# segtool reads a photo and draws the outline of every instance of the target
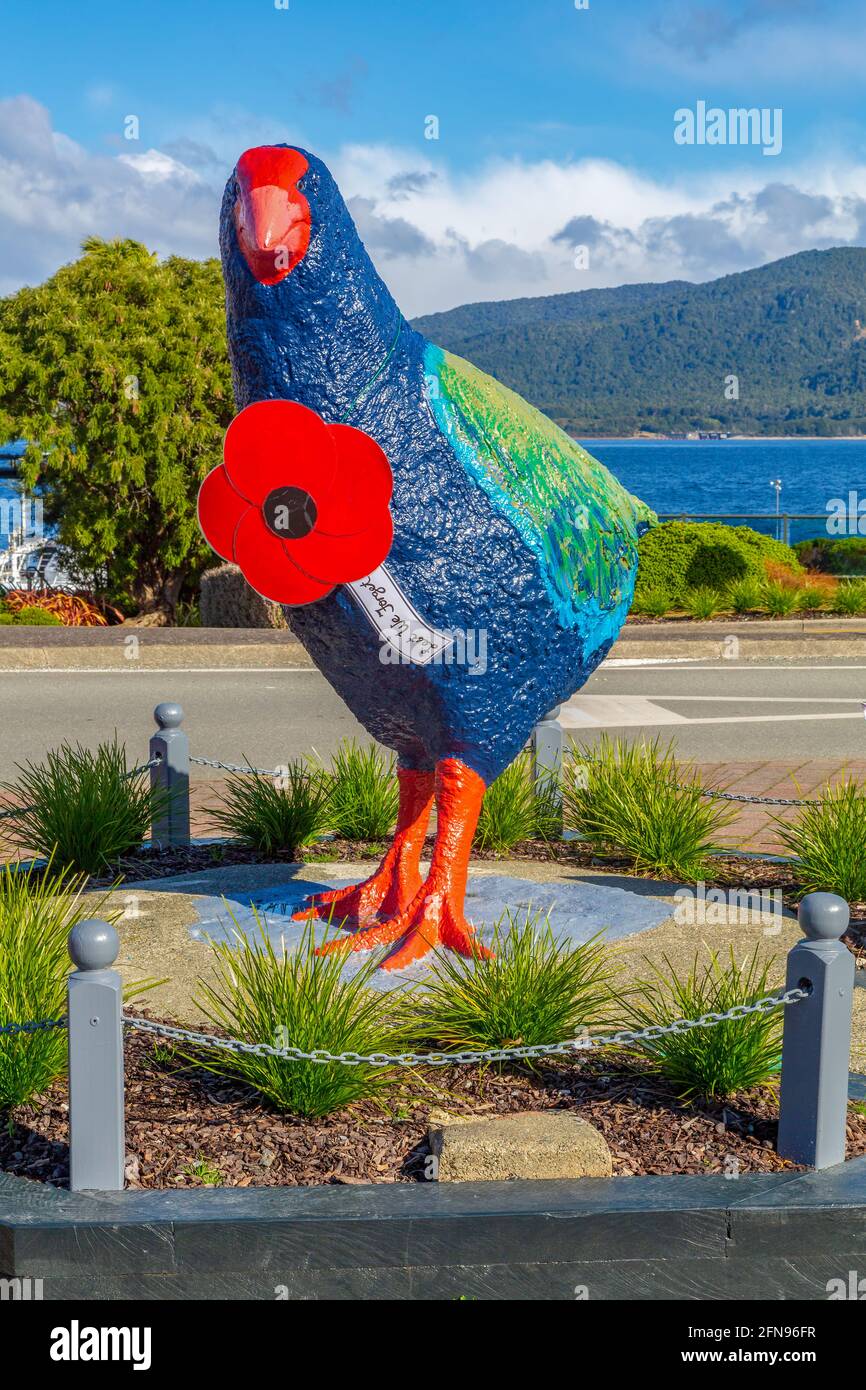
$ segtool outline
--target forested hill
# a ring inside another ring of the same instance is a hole
[[[436,343],[467,358],[530,400],[575,434],[680,433],[704,428],[759,434],[866,434],[866,248],[838,248],[800,253],[759,268],[701,284],[675,281],[469,305],[414,320],[414,325]]]

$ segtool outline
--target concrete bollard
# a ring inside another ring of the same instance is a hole
[[[810,997],[785,1007],[779,1126],[777,1148],[781,1156],[820,1170],[843,1162],[845,1155],[852,1008],[855,964],[853,954],[839,941],[850,921],[847,902],[833,893],[817,892],[806,895],[799,907],[799,923],[806,937],[789,952],[786,988],[811,985]]]
[[[122,1026],[122,988],[119,974],[110,968],[116,959],[120,942],[114,927],[103,921],[92,919],[79,922],[69,934],[68,950],[76,969],[68,978],[69,1118],[70,1186],[73,1191],[89,1190],[116,1191],[123,1189],[125,1161],[124,1074]]]
[[[187,735],[180,727],[184,716],[180,704],[164,701],[155,707],[154,716],[159,731],[150,738],[149,759],[159,758],[159,762],[150,769],[151,787],[168,793],[168,802],[156,811],[153,818],[151,832],[153,844],[163,846],[190,844],[189,775],[189,743]]]

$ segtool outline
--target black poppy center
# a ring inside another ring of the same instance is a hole
[[[264,501],[262,510],[266,524],[271,531],[281,539],[290,540],[300,539],[310,533],[315,525],[317,517],[317,507],[311,495],[303,489],[291,485],[275,489],[268,494]]]

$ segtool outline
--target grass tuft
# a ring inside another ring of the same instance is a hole
[[[449,953],[436,953],[423,991],[414,1000],[413,1032],[417,1041],[428,1041],[445,1050],[468,1050],[550,1044],[572,1039],[605,1017],[612,997],[612,976],[604,946],[596,938],[579,945],[558,941],[547,919],[542,923],[538,914],[528,913],[523,920],[507,911],[494,930],[491,946],[495,955],[488,959],[471,959]]]
[[[825,789],[818,803],[800,807],[794,821],[775,820],[780,840],[792,853],[791,869],[801,892],[825,891],[838,893],[850,902],[866,900],[866,792],[850,780]]]
[[[101,743],[94,752],[79,745],[64,744],[46,754],[44,763],[19,765],[20,777],[13,783],[0,783],[0,787],[21,810],[6,823],[12,828],[11,838],[18,849],[52,858],[57,867],[68,867],[78,872],[97,875],[112,867],[118,859],[138,849],[149,830],[154,813],[166,804],[166,792],[150,788],[148,772],[130,775],[125,750],[115,737],[111,743]]]
[[[303,1050],[353,1051],[364,1054],[399,1051],[403,1037],[396,991],[385,994],[371,990],[368,983],[381,958],[373,955],[351,978],[343,978],[344,957],[340,952],[316,957],[313,923],[308,923],[295,953],[277,952],[268,936],[252,941],[238,928],[235,944],[212,943],[214,980],[199,982],[198,1004],[213,1025],[237,1040]],[[283,1111],[317,1118],[374,1096],[394,1080],[394,1070],[388,1066],[329,1064],[239,1054],[205,1047],[188,1057],[215,1073],[246,1082]]]
[[[235,773],[228,776],[221,804],[209,808],[209,813],[219,828],[244,845],[264,853],[283,852],[294,854],[302,847],[318,839],[329,827],[329,779],[323,770],[308,767],[299,760],[286,765],[279,777],[273,778],[256,773]]]
[[[68,934],[77,922],[98,913],[101,903],[94,909],[93,900],[82,897],[87,876],[62,868],[49,875],[40,873],[31,865],[26,871],[7,863],[0,872],[0,1024],[20,1023],[65,1017],[66,1010],[66,981],[71,965],[67,948]],[[67,1030],[53,1029],[33,1033],[0,1036],[0,1111],[22,1104],[43,1091],[67,1068]]]
[[[562,836],[562,807],[558,781],[552,773],[542,775],[536,782],[533,776],[534,759],[531,750],[525,749],[488,787],[483,800],[474,842],[478,849],[499,854],[506,853],[520,842],[531,839],[552,840]]]
[[[387,837],[393,829],[397,817],[399,802],[399,788],[395,773],[395,758],[384,754],[378,746],[361,747],[354,742],[344,740],[333,755],[329,775],[329,814],[330,828],[343,838],[354,840],[375,840]]]
[[[566,759],[563,771],[563,797],[567,823],[598,852],[625,854],[639,871],[689,881],[707,877],[707,859],[719,851],[718,832],[732,821],[737,813],[732,806],[704,797],[702,779],[694,769],[684,769],[676,759],[672,743],[663,749],[658,739],[648,744],[631,744],[603,735],[597,745],[583,748],[572,744],[573,757]]]
[[[708,1027],[669,1035],[632,1045],[635,1052],[649,1059],[661,1076],[668,1081],[682,1098],[724,1098],[774,1080],[781,1066],[782,1007]],[[718,953],[711,952],[709,962],[701,967],[697,954],[689,974],[682,978],[666,956],[667,973],[652,965],[649,977],[635,982],[634,993],[626,1004],[630,1026],[639,1029],[667,1025],[681,1019],[695,1019],[709,1013],[723,1013],[737,1005],[750,1004],[774,992],[770,979],[773,961],[759,962],[758,947],[748,960],[738,965],[731,946],[729,963],[722,965]]]

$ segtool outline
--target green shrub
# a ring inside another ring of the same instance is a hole
[[[799,595],[797,590],[774,581],[768,581],[761,586],[761,595],[762,605],[772,617],[785,617],[795,611],[798,606]]]
[[[235,945],[212,943],[214,974],[212,982],[199,981],[197,1004],[215,1027],[242,1041],[310,1051],[318,1049],[368,1054],[403,1050],[402,999],[398,1004],[398,991],[373,992],[367,985],[382,956],[373,954],[349,979],[342,978],[345,956],[339,952],[316,957],[313,924],[308,923],[296,953],[276,952],[268,936],[252,942],[238,929]],[[394,1080],[394,1070],[385,1066],[320,1063],[234,1053],[205,1047],[187,1056],[217,1074],[243,1080],[282,1110],[308,1117],[319,1117],[375,1095]]]
[[[33,605],[27,605],[18,610],[14,617],[16,623],[22,625],[63,625],[61,619],[55,614],[39,606]]]
[[[639,540],[638,584],[642,592],[656,587],[677,593],[704,586],[723,591],[734,581],[752,576],[762,581],[766,575],[766,564],[772,563],[792,573],[800,573],[801,567],[793,551],[782,543],[744,526],[730,527],[716,523],[697,523],[672,521],[663,523],[646,532]]]
[[[846,583],[840,583],[833,600],[832,608],[834,612],[846,615],[860,615],[866,612],[866,581],[851,581]]]
[[[762,584],[754,575],[748,575],[742,579],[736,580],[729,585],[726,596],[731,609],[734,613],[742,615],[759,610],[762,605]]]
[[[827,590],[816,585],[806,585],[797,593],[797,606],[800,611],[811,612],[823,610],[832,606],[832,601],[828,594]]]
[[[688,590],[683,597],[682,604],[685,611],[693,618],[697,620],[708,620],[713,618],[724,605],[724,597],[719,591],[708,587],[702,587]]]
[[[651,589],[636,589],[630,612],[636,614],[660,618],[665,616],[674,606],[673,601],[667,590],[655,588]]]
[[[0,872],[0,1024],[64,1018],[66,1010],[66,979],[71,965],[67,948],[68,933],[77,922],[101,910],[82,895],[86,876],[61,870],[49,876],[38,873],[32,865],[25,871],[8,862]],[[65,1029],[51,1029],[33,1033],[0,1036],[0,1111],[24,1103],[43,1091],[66,1070],[67,1036]]]
[[[7,611],[0,611],[0,625],[11,625],[15,622],[13,615]]]
[[[530,750],[524,750],[488,787],[483,800],[474,841],[477,848],[499,854],[506,852],[522,841],[532,839],[552,840],[562,835],[562,810],[558,784],[553,777],[542,777],[537,785],[533,778],[533,758]]]
[[[101,743],[95,751],[65,743],[47,753],[43,763],[18,765],[20,774],[16,782],[0,784],[15,806],[23,808],[6,823],[11,827],[13,841],[20,850],[53,857],[55,864],[89,874],[99,874],[113,867],[119,859],[138,849],[149,830],[154,814],[165,807],[168,799],[163,791],[151,789],[147,771],[131,775],[124,750],[115,737],[111,743]]]
[[[223,831],[246,846],[265,853],[284,852],[295,854],[301,847],[318,839],[329,827],[329,779],[323,770],[309,767],[299,760],[287,765],[277,779],[257,773],[234,773],[227,778],[222,803],[209,808],[209,815]]]
[[[803,892],[818,891],[835,892],[851,902],[866,900],[866,792],[850,780],[836,786],[826,788],[817,803],[800,807],[793,821],[775,820],[780,840],[794,855],[791,866],[796,883]]]
[[[673,743],[662,749],[658,739],[649,744],[631,744],[603,735],[596,746],[574,746],[563,770],[563,796],[566,820],[597,852],[625,854],[639,870],[688,881],[707,877],[707,858],[720,850],[716,834],[733,820],[737,812],[731,805],[705,797],[699,773],[681,768],[674,754]]]
[[[835,537],[826,536],[798,542],[792,547],[800,562],[809,569],[835,575],[866,575],[866,537]]]
[[[633,1045],[635,1052],[650,1059],[655,1069],[685,1098],[724,1098],[771,1081],[780,1068],[783,1008],[757,1013],[709,1027],[672,1034]],[[773,961],[760,965],[758,947],[747,962],[738,965],[731,945],[729,962],[722,967],[717,953],[711,952],[709,963],[700,967],[697,954],[689,974],[682,979],[666,956],[667,973],[652,965],[650,977],[635,982],[634,993],[626,1003],[630,1026],[639,1029],[667,1025],[681,1019],[694,1019],[710,1013],[723,1013],[735,1006],[751,1004],[775,992],[770,982]]]
[[[399,807],[399,788],[396,777],[394,757],[385,755],[375,744],[362,749],[353,741],[344,741],[333,755],[328,784],[328,812],[330,828],[344,838],[355,840],[373,840],[387,837],[394,827]]]
[[[416,1042],[429,1042],[445,1050],[468,1050],[551,1044],[571,1039],[606,1017],[612,995],[612,975],[605,948],[597,938],[579,945],[557,941],[549,923],[530,912],[522,921],[508,911],[496,926],[490,945],[495,953],[490,959],[468,958],[451,953],[434,955],[424,989],[413,1000],[413,1031]]]

